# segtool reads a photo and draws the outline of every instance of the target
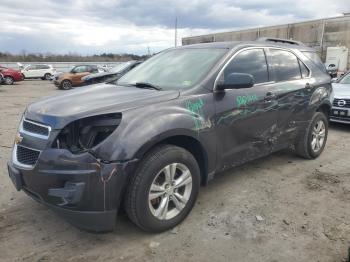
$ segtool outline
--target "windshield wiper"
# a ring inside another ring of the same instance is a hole
[[[154,89],[160,91],[158,90],[162,90],[161,88],[150,83],[144,82],[135,82],[137,83],[133,84],[135,87],[139,88]]]

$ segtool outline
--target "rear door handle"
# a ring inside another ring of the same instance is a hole
[[[271,101],[276,99],[276,95],[272,92],[267,92],[264,98],[264,101],[267,102],[271,102]]]

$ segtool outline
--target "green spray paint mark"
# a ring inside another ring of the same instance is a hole
[[[237,107],[246,106],[258,100],[258,99],[257,95],[253,94],[255,95],[249,95],[237,96],[236,99]]]
[[[218,125],[222,122],[227,122],[231,123],[236,120],[240,119],[256,112],[256,108],[246,108],[246,107],[254,102],[258,101],[258,97],[255,93],[251,95],[245,95],[237,96],[236,99],[236,106],[234,106],[234,110],[227,113],[220,117],[217,123]]]
[[[192,118],[194,122],[196,130],[198,130],[200,129],[202,125],[202,121],[198,118],[202,118],[203,115],[202,108],[204,105],[204,104],[203,100],[199,98],[196,102],[188,101],[187,100],[186,107],[191,113],[192,117]]]

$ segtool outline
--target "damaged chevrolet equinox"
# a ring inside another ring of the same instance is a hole
[[[115,83],[94,85],[89,88],[73,90],[67,93],[43,99],[28,106],[21,120],[8,167],[10,177],[17,190],[22,190],[31,197],[57,212],[78,227],[92,231],[110,231],[115,227],[117,212],[122,207],[130,219],[144,231],[159,232],[172,228],[184,220],[194,206],[200,187],[222,171],[286,148],[293,148],[299,156],[309,159],[317,158],[324,149],[327,138],[332,92],[330,80],[314,50],[300,43],[275,39],[263,39],[252,42],[222,42],[191,45],[166,50],[154,56],[122,77]]]

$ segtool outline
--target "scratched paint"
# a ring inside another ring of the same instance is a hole
[[[236,101],[237,107],[246,106],[258,100],[258,98],[256,94],[252,94],[254,95],[246,95],[238,96],[236,97]]]
[[[195,128],[197,130],[201,129],[202,125],[203,113],[202,107],[203,109],[204,104],[203,100],[199,98],[197,101],[187,101],[186,106],[186,107],[191,113]]]
[[[251,109],[247,108],[246,107],[257,101],[258,101],[258,97],[255,93],[251,95],[245,95],[237,96],[236,99],[236,106],[235,106],[233,111],[231,111],[220,117],[217,123],[218,124],[226,120],[230,120],[231,124],[232,122],[255,112],[256,110]]]

